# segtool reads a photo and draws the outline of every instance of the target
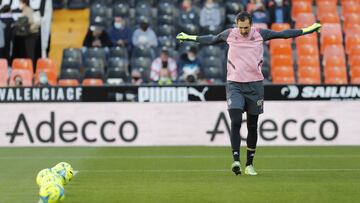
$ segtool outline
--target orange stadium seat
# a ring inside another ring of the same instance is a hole
[[[58,70],[57,69],[55,62],[52,59],[46,58],[41,58],[37,60],[36,68],[36,72],[46,69]]]
[[[271,26],[271,30],[277,31],[281,31],[286,30],[291,28],[290,25],[291,24],[285,23],[273,23]]]
[[[294,1],[292,5],[292,11],[291,15],[293,20],[296,21],[297,21],[297,18],[298,14],[303,13],[312,13],[312,4],[310,2],[304,1]]]
[[[326,2],[331,3],[336,5],[337,4],[337,0],[316,0],[316,4],[320,4]]]
[[[324,79],[325,84],[348,84],[348,82],[347,77],[325,77],[325,81]]]
[[[281,43],[277,44],[271,44],[270,48],[270,52],[272,56],[277,55],[292,55],[292,48],[290,44],[288,43]]]
[[[272,79],[273,84],[294,84],[295,82],[295,78],[293,77],[276,77]]]
[[[350,31],[359,31],[360,23],[360,13],[349,13],[344,16],[344,21],[343,25],[345,33],[348,33]]]
[[[12,65],[12,69],[19,69],[28,70],[32,72],[34,72],[32,60],[31,59],[17,58],[13,60]]]
[[[324,68],[324,72],[325,78],[328,77],[347,77],[347,74],[346,67],[329,66],[325,66]]]
[[[360,45],[360,32],[358,33],[351,33],[351,32],[347,34],[345,38],[345,41],[346,53],[349,54],[351,49],[353,48],[351,47],[356,47],[356,46]]]
[[[34,80],[35,78],[35,83],[34,83],[35,85],[39,84],[39,77],[41,73],[45,73],[46,74],[49,85],[55,86],[56,84],[57,86],[57,74],[55,69],[43,69],[39,71],[36,71],[35,77]]]
[[[360,13],[360,2],[358,1],[345,1],[347,2],[342,2],[341,9],[343,15],[344,17],[344,13],[346,15],[350,13]]]
[[[295,41],[297,46],[306,44],[310,44],[316,46],[317,48],[318,44],[318,41],[316,33],[311,34],[305,35],[304,35],[296,38]]]
[[[303,45],[298,45],[296,51],[297,49],[297,54],[298,56],[305,55],[317,56],[317,58],[319,54],[318,47],[310,44],[307,44]]]
[[[338,14],[336,13],[326,13],[322,15],[321,16],[319,19],[319,20],[321,24],[332,23],[340,23],[340,18]]]
[[[316,56],[302,55],[304,56],[299,56],[297,59],[297,63],[299,67],[309,67],[307,66],[314,67],[320,67],[320,63],[319,58],[320,57]]]
[[[293,66],[293,62],[292,57],[291,55],[273,55],[275,56],[271,56],[271,67],[278,66]]]
[[[297,20],[295,24],[295,28],[298,29],[299,29],[310,26],[311,25],[316,22],[316,19],[313,13],[300,13],[299,15],[298,13],[298,16]]]
[[[299,78],[318,78],[320,81],[320,78],[321,74],[320,69],[319,67],[305,66],[303,67],[299,67],[298,70],[298,74]]]
[[[0,59],[0,86],[7,86],[8,80],[8,64],[6,59]]]
[[[346,61],[344,56],[334,55],[330,56],[327,56],[323,58],[323,65],[326,66],[333,66],[342,67],[346,67]]]
[[[352,66],[359,66],[360,64],[360,55],[354,55],[356,56],[352,56],[349,61],[349,65]]]
[[[78,80],[72,79],[61,79],[58,81],[58,85],[61,86],[79,86],[79,84]]]
[[[273,45],[277,46],[279,44],[286,44],[291,45],[292,41],[292,39],[272,39],[274,40],[270,40],[269,45],[270,43],[270,49]]]
[[[348,60],[350,61],[353,57],[358,56],[360,56],[360,45],[355,45],[357,46],[352,46],[349,52],[348,56],[349,56]]]
[[[302,77],[298,79],[298,83],[301,84],[321,84],[321,82],[320,78],[304,77]]]
[[[22,86],[32,86],[33,72],[29,71],[31,70],[23,69],[13,69],[11,73],[10,79],[9,82],[9,86],[15,86],[15,78],[19,76],[21,77],[22,81]]]
[[[272,67],[271,68],[271,73],[272,77],[294,77],[294,70],[292,66],[274,66]]]
[[[82,83],[83,86],[103,86],[103,80],[99,79],[91,78],[86,78],[88,79],[84,79]]]
[[[342,33],[340,24],[324,24],[321,29],[322,29],[321,32],[321,53],[323,53],[326,47],[332,45],[342,45],[343,41],[342,37]]]
[[[320,84],[321,82],[321,77],[320,68],[318,67],[299,67],[298,72],[298,76],[299,80],[298,82],[302,84]]]
[[[323,1],[323,2],[317,4],[317,19],[319,20],[325,18],[323,17],[329,13],[333,13],[332,14],[338,15],[337,10],[337,5],[331,2],[327,1]]]
[[[329,56],[337,55],[340,56],[345,56],[345,51],[343,46],[341,45],[329,45],[331,46],[327,46],[323,53],[324,57]]]
[[[351,77],[351,84],[360,84],[360,77]]]
[[[360,66],[351,66],[350,69],[351,77],[360,77]]]

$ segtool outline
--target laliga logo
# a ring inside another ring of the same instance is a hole
[[[290,86],[284,87],[281,89],[281,95],[286,96],[288,98],[295,98],[299,95],[299,91],[298,87],[292,85],[288,85]]]

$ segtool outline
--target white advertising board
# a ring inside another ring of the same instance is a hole
[[[21,146],[186,146],[190,145],[203,146],[226,146],[230,145],[229,136],[230,120],[228,116],[226,102],[193,102],[189,103],[37,103],[27,104],[21,103],[0,105],[0,147]],[[265,146],[294,146],[329,145],[360,145],[360,103],[356,101],[326,101],[306,102],[302,101],[280,102],[266,101],[265,106],[265,113],[260,116],[258,130],[258,145]],[[247,135],[246,128],[245,113],[241,133],[244,141]],[[246,142],[242,142],[243,147]]]

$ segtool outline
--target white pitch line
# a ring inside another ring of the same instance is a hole
[[[0,160],[22,159],[34,159],[32,160],[41,159],[97,159],[208,159],[215,158],[213,159],[219,158],[223,159],[224,158],[228,158],[231,156],[217,155],[144,155],[140,156],[132,155],[126,156],[128,155],[110,156],[69,156],[63,155],[65,156],[28,156],[30,157],[22,156],[8,156],[0,157]],[[257,155],[256,158],[276,159],[279,158],[299,158],[299,159],[303,158],[310,159],[333,158],[360,158],[360,155],[317,155],[312,155]]]
[[[178,172],[185,173],[207,172],[228,172],[231,170],[229,169],[155,169],[133,170],[123,170],[119,169],[109,170],[93,170],[83,169],[85,170],[80,170],[79,173],[145,173],[168,173],[175,172],[180,173]],[[340,168],[332,169],[320,168],[318,169],[260,169],[257,171],[264,172],[347,172],[360,171],[360,168]]]

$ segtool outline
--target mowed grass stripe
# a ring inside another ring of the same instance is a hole
[[[163,173],[161,172],[168,173],[175,172],[180,173],[184,172],[188,173],[207,172],[225,172],[229,173],[230,169],[168,169],[160,169],[138,170],[119,170],[114,169],[112,170],[97,170],[85,169],[78,172],[81,173],[137,173],[141,172],[154,173]],[[256,171],[263,172],[315,172],[334,172],[338,171],[340,172],[344,171],[344,172],[348,171],[351,172],[356,171],[360,171],[360,168],[339,168],[333,169],[325,168],[305,169],[307,168],[295,169],[297,168],[291,169],[286,169],[280,168],[282,169],[260,169]]]
[[[111,156],[73,156],[68,156],[7,156],[1,157],[0,155],[0,160],[17,159],[57,159],[61,158],[72,159],[202,159],[217,158],[221,159],[225,158],[228,159],[230,155],[218,155],[220,156],[214,155],[151,155],[147,156],[141,155]],[[281,158],[286,158],[311,159],[334,158],[360,158],[360,155],[335,155],[331,154],[327,155],[318,155],[313,155],[256,155],[256,158],[276,159]]]

